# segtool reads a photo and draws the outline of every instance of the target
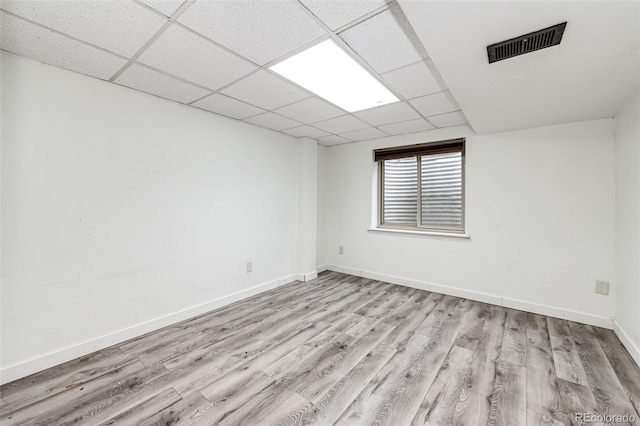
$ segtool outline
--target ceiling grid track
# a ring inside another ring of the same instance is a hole
[[[168,18],[164,15],[156,11],[144,4],[135,0],[130,0],[135,3],[155,13],[164,19],[169,19],[135,54],[130,58],[128,62],[108,80],[112,83],[116,79],[133,64],[136,63],[137,59],[171,26],[175,21],[195,0],[187,0]]]

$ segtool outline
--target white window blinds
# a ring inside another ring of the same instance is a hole
[[[380,225],[388,227],[410,228],[456,232],[464,232],[464,138],[447,141],[374,150],[374,159],[380,163],[380,198],[379,203]]]
[[[392,159],[384,162],[384,186],[383,191],[384,195],[383,214],[384,222],[390,223],[407,224],[417,226],[417,221],[418,167],[416,157],[410,157],[408,158]]]
[[[462,152],[447,153],[421,156],[421,226],[436,228],[462,228]]]

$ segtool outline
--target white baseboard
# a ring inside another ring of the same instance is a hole
[[[260,284],[244,290],[160,317],[86,341],[40,355],[0,369],[0,383],[4,384],[91,353],[118,344],[147,333],[205,313],[240,300],[292,282],[296,280],[296,276],[292,274],[266,283]]]
[[[328,270],[328,266],[325,264],[321,265],[318,265],[316,269],[318,274],[320,273]]]
[[[373,272],[360,270],[336,265],[328,265],[329,270],[362,277],[444,294],[519,310],[587,324],[609,329],[613,329],[613,323],[612,319],[572,310],[555,307],[514,299],[507,298],[497,295],[465,289],[444,285],[425,282],[389,275]]]
[[[315,279],[318,275],[318,271],[310,271],[312,272],[304,273],[300,273],[295,275],[295,279],[298,281],[305,282]]]
[[[628,334],[614,318],[613,323],[613,330],[627,350],[638,366],[640,366],[640,346],[638,342],[634,342]]]

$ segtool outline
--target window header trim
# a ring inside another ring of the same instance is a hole
[[[374,150],[374,160],[377,162],[393,159],[425,155],[453,152],[463,152],[464,148],[465,138],[459,138],[442,141],[386,148],[378,149]]]

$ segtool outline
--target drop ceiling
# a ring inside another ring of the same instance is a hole
[[[50,65],[87,75],[173,101],[293,136],[315,138],[325,146],[466,124],[466,118],[398,4],[381,0],[229,0],[115,0],[103,1],[43,0],[3,0],[0,5],[1,33],[0,47],[4,50]],[[270,71],[268,67],[330,38],[369,71],[399,98],[400,102],[352,113],[345,111]]]
[[[638,93],[640,68],[640,1],[527,1],[303,0],[1,0],[0,5],[0,48],[21,56],[293,136],[315,138],[325,146],[467,124],[480,134],[490,133],[615,116]],[[395,94],[401,101],[351,114],[268,70],[270,66],[330,38]],[[561,45],[489,65],[485,46],[565,21],[569,22]]]

